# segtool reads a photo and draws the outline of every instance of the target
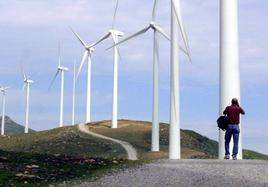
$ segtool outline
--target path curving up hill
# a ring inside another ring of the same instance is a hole
[[[89,130],[86,126],[86,124],[82,123],[78,125],[78,130],[82,132],[90,135],[95,137],[107,140],[120,144],[126,151],[129,160],[138,160],[137,153],[136,149],[129,143],[124,141],[119,140],[105,136],[95,133]]]
[[[221,160],[161,160],[133,168],[128,168],[101,178],[93,182],[87,182],[80,184],[74,184],[70,186],[79,187],[133,187],[131,186],[140,187],[213,187],[268,187],[268,161],[246,160],[240,160],[236,161],[228,160],[229,161]]]

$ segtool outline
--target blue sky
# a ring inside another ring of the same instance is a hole
[[[30,75],[35,82],[31,87],[30,116],[30,127],[37,130],[51,129],[57,126],[59,113],[59,79],[57,79],[52,89],[48,91],[49,84],[56,70],[58,41],[61,40],[63,64],[71,69],[66,75],[65,104],[65,124],[71,124],[72,85],[72,69],[74,60],[81,61],[83,48],[67,27],[71,26],[89,43],[94,42],[108,31],[111,27],[115,1],[79,0],[48,0],[44,1],[28,0],[0,0],[0,84],[12,86],[7,97],[7,114],[20,124],[24,124],[24,105],[25,97],[22,88],[22,77],[20,69],[20,63],[24,64],[26,73]],[[181,127],[185,129],[192,129],[211,138],[216,139],[218,135],[215,121],[219,115],[219,2],[212,0],[205,1],[201,0],[188,1],[182,0],[183,14],[188,35],[193,58],[193,64],[188,63],[186,57],[181,53],[180,67],[181,87]],[[253,149],[268,154],[268,139],[267,104],[268,86],[267,82],[268,68],[268,27],[266,23],[268,3],[266,0],[244,0],[239,3],[241,77],[242,104],[247,115],[242,118],[244,148]],[[121,53],[122,57],[119,68],[119,118],[126,118],[144,120],[151,120],[152,96],[152,33],[148,33],[121,46]],[[112,51],[104,50],[112,44],[111,39],[96,47],[93,55],[92,78],[92,116],[93,120],[111,119],[112,87]],[[150,22],[153,0],[143,1],[121,0],[115,27],[128,35],[142,28]],[[160,55],[160,121],[169,122],[169,42],[161,38]],[[76,122],[82,122],[85,117],[85,89],[86,73],[84,68],[78,81],[77,90]],[[159,5],[157,11],[157,22],[169,32],[169,3],[163,0],[159,0]]]

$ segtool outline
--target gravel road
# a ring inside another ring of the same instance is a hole
[[[125,150],[127,154],[129,160],[135,160],[139,159],[137,157],[137,152],[136,150],[130,143],[123,141],[112,138],[99,134],[93,132],[89,130],[85,124],[82,123],[78,125],[78,130],[82,132],[98,138],[104,139],[110,141],[120,144]]]
[[[94,182],[89,182],[75,185],[73,186],[80,187],[154,187],[203,187],[268,187],[268,161],[239,160],[237,161],[230,160],[226,161],[214,160],[161,160],[153,163],[143,165],[135,168],[131,168],[119,171],[108,176],[101,178]]]

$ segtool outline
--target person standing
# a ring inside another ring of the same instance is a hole
[[[240,120],[240,114],[244,115],[245,113],[243,109],[239,106],[239,103],[237,99],[235,98],[233,98],[231,102],[232,103],[231,105],[226,107],[223,113],[224,115],[228,115],[227,116],[229,123],[226,130],[225,139],[225,155],[224,159],[230,159],[229,145],[230,143],[231,137],[233,137],[233,141],[234,143],[232,155],[233,160],[237,160],[238,148],[239,136],[240,130],[239,126]]]

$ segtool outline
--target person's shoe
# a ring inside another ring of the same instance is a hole
[[[225,155],[224,158],[225,159],[227,160],[230,159],[230,155]]]
[[[237,160],[237,159],[236,155],[234,155],[232,156],[233,160]]]

